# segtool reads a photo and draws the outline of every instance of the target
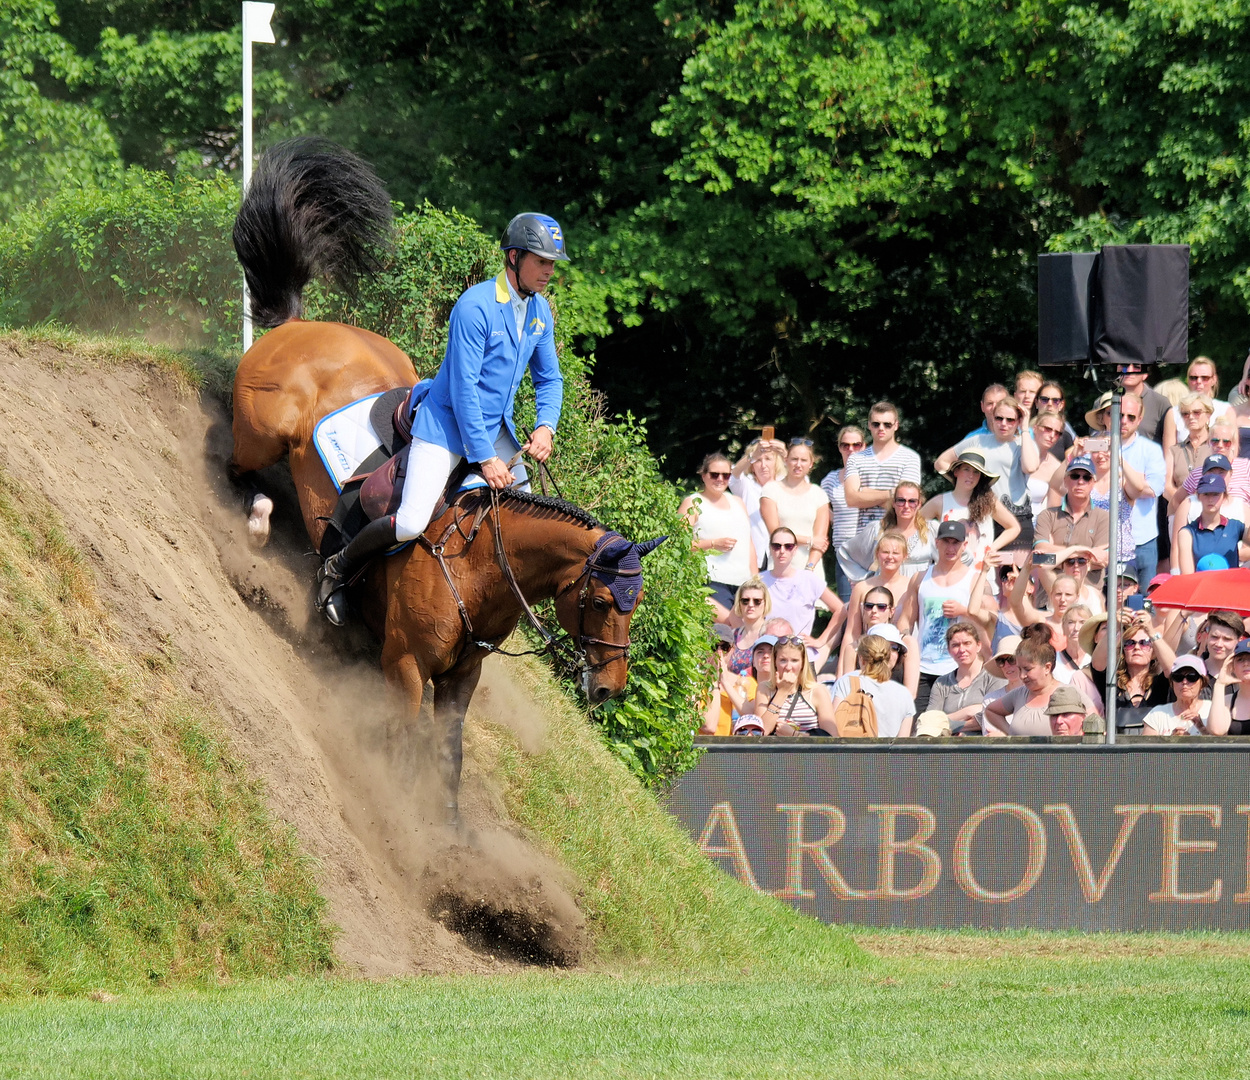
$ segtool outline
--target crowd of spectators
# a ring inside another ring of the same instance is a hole
[[[932,471],[949,487],[926,498],[921,456],[898,441],[901,412],[888,400],[872,405],[866,431],[851,424],[837,432],[838,466],[813,483],[819,462],[810,438],[755,440],[736,463],[722,454],[708,454],[700,470],[701,488],[683,501],[695,548],[704,554],[717,633],[718,685],[707,704],[702,734],[839,735],[845,719],[870,700],[879,737],[1079,734],[1103,731],[1108,666],[1113,660],[1117,724],[1128,735],[1250,735],[1250,632],[1238,612],[1155,608],[1149,596],[1172,577],[1250,564],[1250,400],[1250,360],[1231,401],[1221,401],[1214,363],[1199,356],[1179,378],[1151,387],[1144,372],[1122,375],[1118,521],[1111,523],[1110,392],[1101,396],[1074,428],[1063,386],[1031,370],[985,388],[980,399],[981,423],[935,458]],[[1107,657],[1107,619],[1119,626],[1117,657]],[[1107,576],[1114,575],[1116,601],[1106,610]],[[1119,547],[1116,566],[1109,565],[1112,527]]]

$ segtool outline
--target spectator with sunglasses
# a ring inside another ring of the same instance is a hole
[[[1058,505],[1049,507],[1041,512],[1035,521],[1035,552],[1057,552],[1078,545],[1094,553],[1094,569],[1105,567],[1108,556],[1109,534],[1109,516],[1107,511],[1094,506],[1092,495],[1097,476],[1095,464],[1091,456],[1073,456],[1063,474],[1063,493]]]
[[[1036,580],[1040,586],[1042,595],[1048,595],[1056,579],[1061,576],[1071,578],[1074,583],[1076,594],[1073,604],[1079,604],[1091,608],[1091,614],[1106,610],[1102,592],[1088,581],[1089,574],[1096,562],[1096,557],[1091,549],[1083,545],[1072,545],[1057,552],[1055,566],[1035,566]]]
[[[825,582],[825,574],[822,557],[829,544],[830,520],[830,503],[824,491],[810,482],[810,473],[816,462],[811,439],[791,438],[786,458],[787,476],[782,480],[774,480],[763,488],[759,510],[771,536],[776,529],[783,526],[796,535],[799,546],[795,553],[795,559]]]
[[[861,430],[854,426],[845,426],[838,432],[838,448],[842,457],[843,467],[829,472],[821,482],[821,488],[827,497],[832,509],[832,522],[831,545],[835,552],[843,544],[851,540],[858,530],[859,510],[847,505],[844,484],[845,468],[850,456],[865,449],[865,438]],[[835,589],[840,599],[846,602],[849,598],[853,583],[842,568],[840,562],[835,561]]]
[[[836,553],[841,566],[853,582],[861,582],[870,575],[880,537],[889,532],[897,532],[907,543],[907,552],[900,571],[904,577],[911,577],[926,570],[935,559],[934,534],[928,522],[920,513],[924,499],[920,485],[905,480],[895,490],[891,506],[883,518],[860,529],[852,540],[843,545]]]
[[[758,690],[750,711],[762,721],[763,734],[783,736],[808,735],[836,735],[833,705],[828,690],[817,681],[803,639],[797,636],[778,639],[773,650],[773,681],[766,696]]]
[[[816,653],[820,666],[827,657],[830,642],[843,625],[846,606],[815,573],[799,564],[795,556],[798,545],[794,532],[787,527],[780,527],[770,536],[770,554],[774,568],[759,576],[769,590],[774,618],[784,618],[794,630],[794,635],[803,638]],[[823,633],[818,637],[811,636],[818,600],[822,600],[830,610],[831,617]]]
[[[1124,390],[1137,396],[1142,406],[1142,418],[1139,429],[1141,434],[1152,441],[1162,445],[1165,429],[1165,419],[1170,411],[1174,411],[1171,401],[1146,383],[1147,373],[1143,365],[1132,365],[1128,371],[1120,375],[1119,381]],[[1165,456],[1170,456],[1166,449]]]
[[[1171,501],[1180,487],[1195,468],[1199,468],[1207,456],[1216,451],[1209,446],[1210,428],[1213,416],[1213,403],[1207,395],[1190,393],[1183,398],[1178,408],[1187,430],[1186,437],[1171,448],[1169,477],[1165,489],[1165,496]]]
[[[1244,502],[1250,502],[1250,459],[1239,457],[1239,435],[1233,420],[1217,419],[1212,423],[1208,442],[1209,452],[1188,474],[1180,486],[1185,495],[1191,496],[1196,493],[1198,482],[1210,466],[1213,456],[1223,456],[1227,461],[1226,487],[1229,495]],[[1178,492],[1173,498],[1174,513],[1184,496]]]
[[[1177,657],[1168,643],[1144,615],[1121,612],[1119,616],[1121,628],[1121,650],[1116,669],[1116,707],[1121,716],[1131,709],[1152,709],[1167,702],[1169,698],[1169,684],[1163,673],[1169,669]],[[1090,677],[1097,686],[1105,687],[1107,663],[1106,635],[1097,633],[1098,625],[1089,620],[1082,629],[1083,646],[1088,631],[1088,640],[1092,645],[1088,670]]]
[[[1144,716],[1142,734],[1149,736],[1200,735],[1207,733],[1207,722],[1211,709],[1211,701],[1202,699],[1201,693],[1207,683],[1207,667],[1198,656],[1187,655],[1176,658],[1170,668],[1170,683],[1176,699],[1172,702],[1155,707]]]
[[[1035,401],[1036,415],[1049,414],[1057,416],[1063,424],[1063,433],[1049,451],[1052,456],[1061,462],[1066,460],[1068,451],[1075,441],[1076,433],[1066,418],[1066,399],[1064,390],[1058,382],[1052,380],[1043,382]]]
[[[732,466],[723,454],[714,453],[706,456],[699,471],[704,485],[700,492],[687,496],[680,505],[679,512],[686,515],[693,529],[692,549],[705,553],[710,594],[708,600],[718,622],[726,622],[734,603],[736,590],[746,579],[758,572],[758,561],[750,533],[750,526],[745,505],[727,490]]]
[[[921,459],[916,452],[898,443],[896,439],[901,417],[898,408],[888,401],[879,401],[870,408],[869,421],[872,446],[849,457],[845,465],[844,484],[847,506],[859,509],[858,530],[881,519],[891,504],[897,486],[904,481],[919,485],[921,481]]]
[[[771,600],[769,592],[761,577],[753,574],[737,590],[733,607],[726,621],[734,634],[728,663],[731,670],[740,675],[749,671],[755,641],[765,633],[765,626],[771,613]]]
[[[920,649],[916,638],[911,635],[902,635],[893,624],[896,613],[896,604],[893,594],[885,587],[877,586],[867,590],[851,612],[847,629],[844,634],[837,667],[838,677],[849,673],[855,666],[858,646],[864,635],[883,627],[899,639],[894,644],[895,657],[891,677],[905,687],[914,698],[918,690]]]
[[[1209,357],[1199,356],[1190,362],[1187,370],[1186,381],[1191,392],[1203,394],[1211,399],[1214,408],[1213,419],[1218,420],[1227,416],[1236,428],[1236,414],[1228,403],[1218,398],[1219,388],[1218,374],[1214,363]],[[1166,414],[1160,441],[1165,452],[1170,454],[1171,449],[1183,436],[1186,428],[1178,408],[1172,406]]]
[[[1039,448],[1040,460],[1038,469],[1028,477],[1026,485],[1034,522],[1051,503],[1051,493],[1052,481],[1063,472],[1064,458],[1051,452],[1062,444],[1065,428],[1062,415],[1042,411],[1033,418],[1031,426],[1034,439]]]

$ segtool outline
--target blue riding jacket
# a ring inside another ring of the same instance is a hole
[[[417,409],[412,431],[414,437],[433,442],[477,464],[496,456],[495,443],[501,424],[505,424],[519,446],[513,415],[515,396],[528,365],[531,369],[537,404],[536,426],[547,425],[555,432],[561,410],[563,383],[554,344],[553,321],[549,303],[540,295],[530,296],[519,341],[505,273],[495,279],[474,286],[462,293],[450,316],[449,338],[444,360]]]

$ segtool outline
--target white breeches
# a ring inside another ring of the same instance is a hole
[[[396,536],[399,541],[413,540],[426,529],[452,472],[463,457],[435,443],[414,438],[410,447],[401,503],[396,515]],[[497,456],[506,463],[518,454],[519,448],[506,426],[502,426],[494,445]],[[524,485],[528,475],[524,465],[519,459],[512,469],[513,477]]]

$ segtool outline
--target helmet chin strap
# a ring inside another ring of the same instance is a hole
[[[532,291],[527,289],[522,285],[519,270],[521,258],[524,252],[519,249],[513,249],[509,250],[509,255],[515,254],[515,260],[509,260],[508,266],[513,272],[516,290],[523,300],[527,301],[536,294]]]

